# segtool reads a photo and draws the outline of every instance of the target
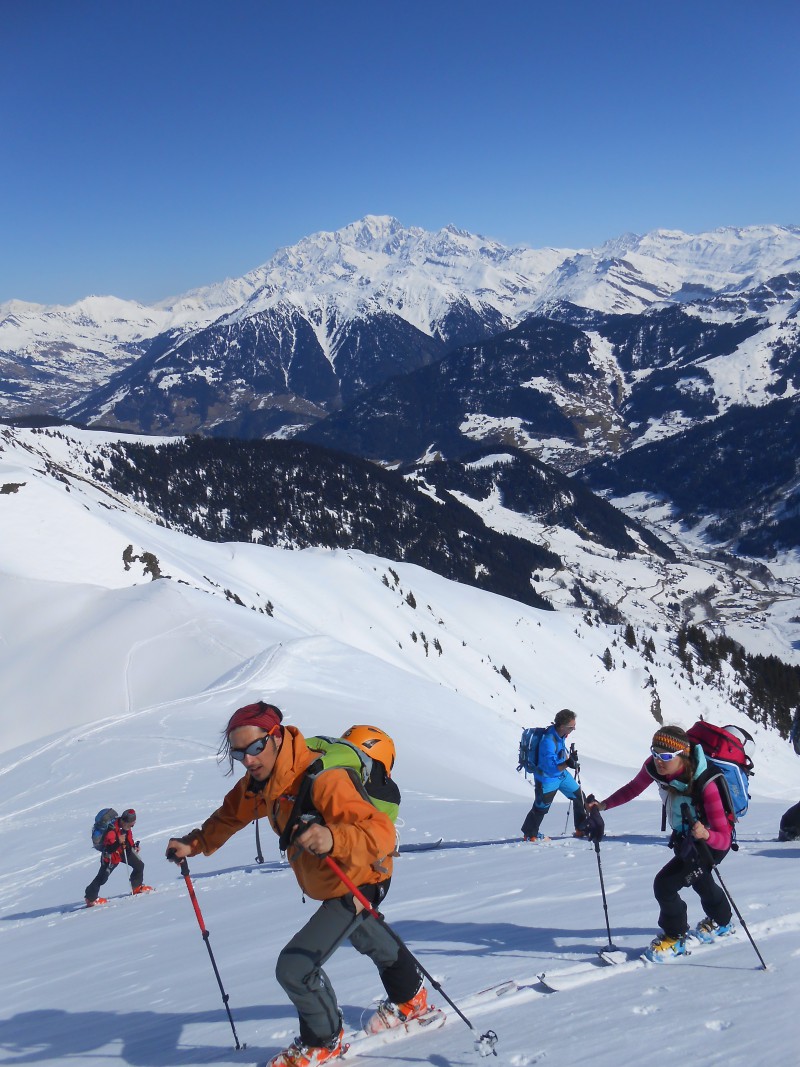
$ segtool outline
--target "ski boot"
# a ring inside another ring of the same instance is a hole
[[[652,940],[650,945],[643,955],[652,962],[661,963],[667,962],[684,955],[688,954],[685,935],[673,936],[663,934]]]
[[[343,1028],[327,1045],[319,1046],[311,1046],[304,1044],[298,1036],[292,1044],[268,1061],[265,1067],[315,1067],[341,1057],[347,1049],[342,1045],[344,1032]]]
[[[132,888],[132,894],[135,895],[154,891],[154,887],[144,884],[143,884],[135,888]]]
[[[734,930],[732,923],[720,925],[708,917],[704,917],[697,925],[694,931],[694,936],[699,940],[706,943],[710,943],[718,939],[732,934]]]
[[[427,992],[424,986],[408,1001],[400,1004],[396,1004],[387,998],[382,1001],[376,1010],[367,1020],[363,1027],[364,1031],[368,1034],[374,1034],[400,1026],[412,1020],[420,1017],[434,1010],[427,1002]]]
[[[108,902],[108,898],[99,897],[92,899],[85,897],[85,907],[90,908],[99,905],[103,905]]]

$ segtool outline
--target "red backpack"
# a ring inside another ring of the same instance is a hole
[[[748,810],[749,794],[749,779],[754,772],[753,761],[744,749],[747,742],[754,743],[752,736],[743,729],[735,726],[719,727],[700,719],[687,732],[687,736],[704,751],[715,778],[721,776],[725,784],[721,791],[723,805],[733,821],[743,817]],[[745,740],[740,739],[729,731],[736,730]]]

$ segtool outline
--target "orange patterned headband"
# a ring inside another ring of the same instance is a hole
[[[657,733],[653,738],[651,747],[654,749],[662,749],[666,751],[671,751],[688,754],[690,750],[688,743],[666,733]]]

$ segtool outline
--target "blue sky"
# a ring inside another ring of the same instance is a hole
[[[527,0],[372,0],[4,0],[0,6],[0,298],[65,304],[92,293],[151,301],[245,272],[311,232],[338,228],[369,213],[395,215],[402,223],[434,230],[449,223],[513,244],[584,248],[624,233],[664,227],[693,231],[768,222],[799,225],[800,91],[795,47],[800,36],[800,5],[794,0],[672,0]]]

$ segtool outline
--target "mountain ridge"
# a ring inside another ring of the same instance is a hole
[[[528,314],[545,309],[555,298],[634,314],[658,301],[697,285],[717,291],[745,282],[756,264],[765,278],[800,262],[800,229],[793,227],[728,228],[694,236],[659,230],[644,236],[624,235],[595,250],[510,248],[450,225],[435,233],[402,225],[390,216],[369,216],[338,231],[317,233],[275,253],[266,263],[239,278],[204,287],[148,307],[114,298],[90,298],[67,308],[49,308],[12,301],[0,306],[0,414],[46,413],[75,415],[92,411],[92,391],[106,389],[113,374],[128,370],[153,347],[166,357],[171,347],[185,351],[209,349],[204,331],[223,331],[228,344],[236,342],[235,330],[254,316],[274,313],[289,324],[280,344],[293,353],[291,323],[299,316],[333,370],[342,325],[389,315],[433,339],[440,355],[447,347],[477,341],[512,327]],[[113,410],[95,402],[94,419],[113,423]],[[395,354],[390,373],[404,372],[404,360]],[[267,339],[259,357],[275,359]],[[622,296],[620,271],[631,275]],[[272,407],[281,408],[280,394],[272,392]],[[369,329],[356,328],[370,347]],[[119,419],[120,428],[137,431],[136,426]],[[207,371],[183,370],[189,379]],[[279,363],[284,374],[292,361]]]

